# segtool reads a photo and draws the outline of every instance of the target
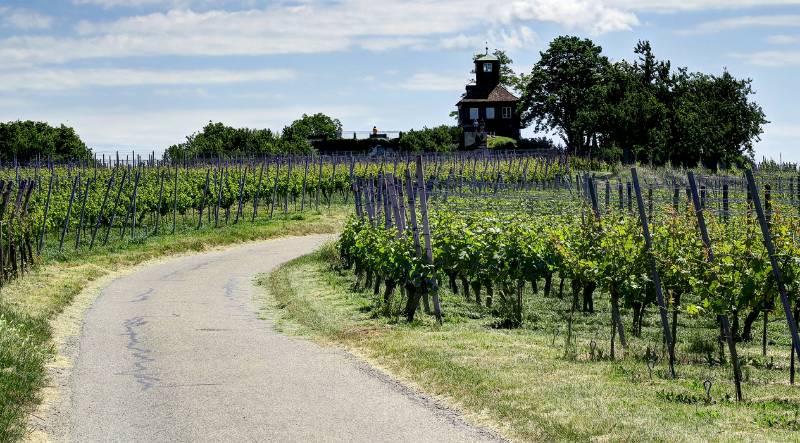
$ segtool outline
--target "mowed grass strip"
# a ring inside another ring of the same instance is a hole
[[[586,330],[607,329],[604,314],[579,319],[577,355],[565,358],[563,333],[554,337],[552,325],[560,320],[543,316],[518,330],[498,329],[484,309],[446,291],[442,294],[446,320],[440,328],[428,315],[412,324],[379,315],[373,307],[380,296],[352,291],[352,273],[335,271],[336,251],[331,244],[318,253],[292,261],[260,280],[266,289],[267,313],[277,312],[277,327],[324,342],[340,344],[401,380],[454,406],[478,424],[487,424],[516,441],[800,441],[799,415],[800,391],[788,385],[788,375],[783,368],[748,368],[749,379],[745,386],[746,403],[731,402],[733,391],[728,366],[707,367],[694,361],[686,349],[680,351],[684,358],[678,367],[678,380],[670,380],[664,361],[657,363],[651,380],[644,354],[650,338],[632,339],[628,356],[621,360],[588,361],[589,342],[596,339],[597,349],[608,348],[607,336],[596,336]],[[562,302],[537,295],[540,306],[527,306],[540,312],[548,305]],[[707,403],[702,381],[706,378],[713,379],[712,401]],[[650,332],[655,337],[659,328],[651,311]],[[685,335],[695,334],[688,326]]]
[[[345,208],[338,205],[323,213],[281,214],[270,220],[261,220],[254,224],[245,222],[215,229],[208,227],[198,230],[187,228],[174,235],[165,235],[114,243],[107,246],[64,255],[48,254],[24,277],[11,282],[0,290],[0,442],[19,440],[27,434],[27,418],[39,400],[38,393],[47,382],[46,364],[54,355],[55,350],[51,342],[52,328],[51,321],[83,290],[93,281],[156,258],[183,253],[198,252],[220,246],[285,236],[297,236],[319,233],[334,233],[340,230],[347,213]]]

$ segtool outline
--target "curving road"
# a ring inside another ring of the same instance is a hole
[[[73,441],[408,441],[492,441],[496,436],[467,424],[453,412],[377,373],[345,352],[276,333],[269,322],[258,318],[252,278],[300,255],[307,254],[331,237],[311,236],[268,241],[200,255],[181,258],[154,265],[112,282],[87,312],[71,382],[72,404],[69,439]]]

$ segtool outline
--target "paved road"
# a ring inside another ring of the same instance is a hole
[[[258,319],[252,277],[295,257],[311,252],[330,237],[311,236],[274,240],[211,253],[181,258],[149,267],[111,283],[86,314],[80,348],[71,382],[72,402],[70,439],[74,441],[393,441],[492,441],[492,435],[467,425],[452,412],[436,406],[434,402],[376,373],[344,352],[276,333],[269,322]]]

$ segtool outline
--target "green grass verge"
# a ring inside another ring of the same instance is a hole
[[[22,278],[13,281],[0,290],[0,442],[13,441],[23,438],[27,431],[27,416],[37,404],[39,391],[47,382],[45,366],[55,353],[50,340],[52,332],[50,322],[85,288],[94,280],[155,258],[194,251],[198,252],[219,246],[284,236],[339,232],[346,214],[346,208],[335,206],[323,213],[276,215],[275,219],[254,223],[242,223],[219,228],[187,229],[175,235],[166,235],[113,243],[108,246],[61,255],[49,254]]]
[[[709,335],[708,325],[691,322],[680,326],[684,338],[679,347],[678,379],[670,380],[664,360],[658,360],[651,377],[645,356],[649,349],[659,349],[657,315],[650,309],[642,338],[631,338],[626,358],[613,361],[607,358],[610,332],[606,302],[598,297],[598,313],[593,316],[579,315],[574,332],[578,342],[570,356],[565,356],[564,333],[555,335],[569,301],[529,293],[526,297],[526,327],[512,330],[496,328],[497,321],[486,309],[444,290],[441,301],[447,318],[441,328],[427,315],[412,324],[376,313],[378,297],[352,290],[352,274],[335,271],[336,251],[331,245],[318,253],[292,261],[262,279],[269,313],[277,310],[279,328],[345,346],[404,381],[455,406],[477,422],[489,424],[511,439],[528,441],[800,441],[800,389],[788,385],[786,366],[779,363],[777,351],[760,363],[749,358],[759,353],[757,345],[739,346],[746,363],[745,403],[734,402],[729,366],[703,364],[703,354]],[[707,401],[702,382],[712,378],[711,402]],[[596,341],[595,358],[591,358],[590,341]],[[769,327],[779,329],[779,321]]]

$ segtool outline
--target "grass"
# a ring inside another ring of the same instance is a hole
[[[39,263],[28,273],[21,278],[11,282],[0,290],[0,442],[14,441],[24,437],[28,430],[26,424],[27,417],[39,400],[39,391],[47,382],[46,364],[55,354],[51,341],[52,329],[51,324],[59,313],[83,290],[93,281],[150,260],[169,255],[204,251],[219,246],[284,236],[338,232],[346,215],[344,206],[335,206],[323,213],[309,212],[302,214],[277,215],[272,220],[261,220],[255,224],[245,223],[218,228],[182,229],[175,235],[166,235],[113,242],[90,252],[86,249],[60,254],[53,250],[45,250]]]
[[[800,441],[800,389],[788,385],[788,341],[783,344],[780,318],[770,323],[770,337],[776,338],[766,359],[762,358],[757,344],[739,346],[745,358],[745,401],[740,403],[730,400],[734,395],[729,366],[706,362],[705,348],[717,349],[712,329],[702,321],[682,321],[679,332],[677,380],[671,380],[661,351],[656,312],[651,307],[641,338],[631,338],[625,358],[612,361],[608,356],[610,330],[607,297],[597,296],[596,315],[579,315],[575,327],[576,345],[565,353],[565,332],[556,334],[569,303],[556,297],[546,298],[527,289],[525,327],[518,329],[498,329],[496,318],[486,309],[444,290],[441,298],[446,322],[440,327],[427,315],[412,324],[379,315],[378,297],[352,290],[352,273],[334,270],[335,250],[330,246],[320,252],[288,263],[263,279],[271,309],[278,309],[280,328],[344,346],[405,382],[446,401],[478,423],[487,424],[516,441]],[[703,380],[712,379],[711,400],[707,401]],[[646,355],[657,356],[651,378]]]

